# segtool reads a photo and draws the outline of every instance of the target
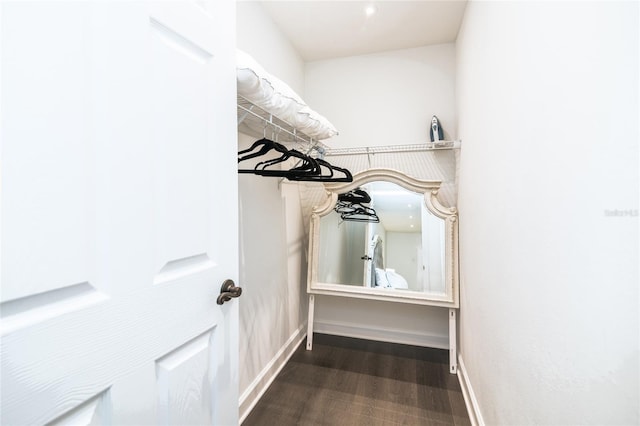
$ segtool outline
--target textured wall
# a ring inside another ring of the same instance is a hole
[[[460,214],[461,301],[460,350],[486,424],[638,424],[638,202],[638,2],[473,2],[469,4],[457,44],[458,58],[457,87],[460,137],[463,141],[460,164],[459,210]],[[613,216],[615,209],[637,215]]]

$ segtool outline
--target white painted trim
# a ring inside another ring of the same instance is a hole
[[[263,369],[242,394],[239,399],[239,408],[240,418],[239,423],[242,424],[246,418],[294,353],[306,336],[305,330],[308,324],[302,324],[289,338],[271,360]]]
[[[458,371],[457,373],[464,399],[472,426],[485,426],[485,424],[474,392],[470,382],[461,354],[458,354]]]
[[[360,324],[347,323],[343,322],[322,320],[323,321],[316,320],[314,323],[314,332],[318,333],[365,339],[377,341],[405,344],[442,349],[449,349],[449,340],[448,335],[435,335],[422,333],[408,332],[404,330],[378,327],[371,327]]]
[[[306,350],[312,350],[313,340],[314,315],[315,298],[313,294],[309,294],[308,303],[308,308],[307,335]]]
[[[451,308],[449,311],[449,374],[457,374],[457,362],[456,364],[457,356],[457,328],[456,324],[457,322],[457,318],[456,309]]]

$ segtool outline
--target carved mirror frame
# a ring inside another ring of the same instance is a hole
[[[309,270],[307,284],[307,292],[311,295],[315,294],[348,297],[396,302],[456,308],[459,306],[458,264],[458,217],[456,208],[443,206],[438,199],[438,194],[442,181],[429,181],[416,179],[394,169],[370,169],[353,175],[353,181],[349,183],[325,183],[325,189],[328,196],[324,204],[315,208],[311,214],[309,242]],[[392,182],[407,190],[423,194],[426,208],[437,217],[445,220],[445,282],[446,294],[431,293],[381,288],[360,287],[347,285],[318,282],[318,273],[320,234],[320,219],[333,211],[340,193],[344,193],[374,181]]]

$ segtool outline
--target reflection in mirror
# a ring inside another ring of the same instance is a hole
[[[364,206],[374,210],[379,222],[352,221],[333,210],[320,218],[317,276],[317,282],[382,289],[392,289],[428,293],[445,294],[445,220],[434,215],[426,208],[424,194],[410,191],[392,182],[374,181],[360,186],[372,199]]]

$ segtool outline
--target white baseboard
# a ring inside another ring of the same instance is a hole
[[[271,360],[263,369],[242,394],[239,399],[239,403],[240,425],[243,422],[274,380],[293,354],[306,335],[306,330],[307,326],[304,322],[289,338]]]
[[[369,327],[365,325],[322,320],[314,322],[314,332],[326,334],[380,341],[443,349],[449,349],[449,340],[448,335],[433,335],[422,333],[409,332],[397,329],[374,327]]]
[[[464,399],[472,426],[485,426],[485,423],[482,417],[476,397],[472,387],[461,355],[458,353],[458,372],[457,372]]]

